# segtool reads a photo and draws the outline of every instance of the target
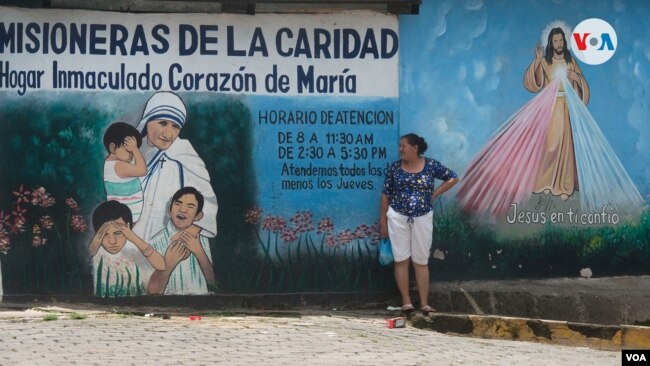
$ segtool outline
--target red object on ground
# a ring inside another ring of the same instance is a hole
[[[189,318],[189,320],[201,320],[202,318],[202,316],[198,315],[191,315]]]
[[[406,321],[404,317],[396,317],[398,318],[394,318],[386,319],[387,327],[390,328],[401,328],[405,327],[405,323]]]

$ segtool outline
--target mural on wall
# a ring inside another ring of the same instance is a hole
[[[587,267],[595,275],[648,274],[650,257],[650,216],[646,208],[650,195],[648,101],[650,5],[633,1],[466,1],[423,2],[419,16],[401,16],[398,27],[396,16],[363,12],[314,15],[256,15],[254,25],[246,15],[165,15],[165,23],[156,15],[2,8],[0,14],[0,124],[4,130],[0,138],[0,271],[4,293],[82,293],[105,297],[162,294],[377,290],[393,285],[391,270],[380,268],[376,259],[378,198],[386,166],[397,158],[397,136],[413,131],[429,141],[429,154],[460,174],[462,185],[436,202],[431,272],[434,278],[498,278],[574,276]],[[582,21],[602,18],[616,30],[615,52],[608,61],[594,65],[577,58],[576,39],[587,49],[610,44],[575,30]]]
[[[0,260],[5,293],[77,293],[114,297],[160,294],[192,295],[218,293],[383,289],[393,284],[390,272],[377,263],[379,193],[385,168],[396,155],[399,39],[396,16],[365,12],[312,15],[260,15],[252,25],[249,16],[184,14],[166,15],[164,24],[157,15],[2,8],[0,27],[0,96],[5,106],[0,113],[3,134],[0,145],[3,154],[0,205]]]
[[[488,215],[492,218],[503,215],[529,199],[533,193],[555,196],[566,202],[579,190],[579,196],[573,201],[580,212],[616,212],[619,216],[626,213],[638,214],[644,205],[643,199],[588,110],[585,107],[589,100],[589,86],[575,59],[571,54],[565,34],[572,34],[565,22],[555,22],[541,33],[549,36],[536,47],[534,59],[524,74],[524,86],[528,91],[539,94],[507,120],[469,164],[457,194],[462,208],[475,213]]]
[[[461,173],[461,185],[442,201],[435,219],[434,258],[432,271],[436,277],[467,277],[578,276],[582,272],[598,276],[648,273],[650,219],[647,207],[650,190],[647,145],[648,138],[646,85],[648,64],[645,28],[650,7],[633,1],[569,2],[560,0],[552,2],[476,1],[425,3],[418,17],[400,19],[401,36],[415,41],[402,44],[401,55],[404,70],[401,82],[401,131],[413,131],[435,142],[430,153]],[[576,28],[592,17],[610,24],[613,30],[591,31]],[[608,53],[600,62],[590,62],[600,54]],[[595,56],[591,60],[578,57],[588,52]]]

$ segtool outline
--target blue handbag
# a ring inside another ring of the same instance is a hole
[[[389,238],[382,238],[379,245],[379,263],[383,266],[387,266],[393,263],[394,259],[392,251],[391,244]]]

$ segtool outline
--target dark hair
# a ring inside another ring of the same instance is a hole
[[[409,145],[414,146],[418,145],[418,155],[422,155],[427,149],[428,145],[424,139],[416,134],[412,133],[410,133],[400,137],[400,139],[406,139]]]
[[[137,142],[137,146],[140,147],[142,143],[142,138],[139,133],[135,127],[127,123],[123,122],[113,122],[107,129],[104,134],[103,143],[107,151],[110,153],[109,147],[111,143],[115,144],[116,148],[122,146],[126,137],[131,136],[135,137]]]
[[[101,204],[95,208],[92,217],[92,223],[94,231],[96,232],[100,229],[102,225],[109,221],[118,220],[116,219],[122,218],[125,223],[131,228],[133,227],[133,222],[131,210],[125,204],[112,200],[101,202]]]
[[[184,195],[189,194],[193,194],[197,201],[197,214],[202,212],[204,204],[204,198],[202,194],[195,188],[190,186],[187,186],[182,188],[175,192],[171,199],[170,204],[170,211],[173,203],[180,199]]]
[[[561,34],[563,38],[563,56],[566,63],[570,63],[572,59],[571,55],[568,49],[567,44],[566,36],[564,32],[561,27],[557,27],[550,30],[548,37],[547,44],[544,58],[546,59],[547,63],[551,64],[553,55],[554,55],[554,51],[552,41],[553,36],[557,34]]]

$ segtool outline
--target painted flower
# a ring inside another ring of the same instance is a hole
[[[355,239],[355,235],[351,230],[347,229],[344,230],[344,231],[338,234],[337,239],[340,244],[341,245],[345,245]]]
[[[245,214],[245,222],[251,224],[257,224],[259,221],[261,217],[262,211],[261,209],[256,207],[257,208],[252,208],[248,210]]]
[[[329,217],[325,217],[320,220],[317,225],[317,232],[318,234],[327,233],[331,233],[333,230],[334,226],[332,221]]]
[[[41,232],[41,229],[39,225],[33,225],[32,232],[32,233],[36,238],[36,236],[40,236]]]
[[[24,232],[25,230],[26,219],[22,216],[16,216],[14,220],[14,222],[12,226],[10,226],[11,233],[15,234]]]
[[[293,242],[297,239],[296,232],[293,230],[289,228],[285,227],[282,231],[281,233],[281,237],[283,241],[287,244],[289,244]]]
[[[19,218],[24,220],[26,211],[26,209],[22,208],[18,203],[12,212],[13,216],[14,214],[15,219],[19,219]]]
[[[31,196],[31,201],[32,205],[38,205],[45,208],[53,206],[55,204],[55,200],[50,194],[46,192],[44,187],[39,187],[32,190]]]
[[[10,239],[8,234],[6,230],[2,227],[0,227],[0,253],[7,254],[9,249],[10,243]]]
[[[84,218],[80,215],[73,215],[71,219],[71,224],[74,230],[78,231],[79,232],[84,232],[88,229],[87,224]]]
[[[10,218],[11,220],[10,214],[5,214],[5,212],[4,211],[0,211],[0,229],[4,227],[9,227],[11,224]]]
[[[371,235],[372,231],[371,232],[371,227],[365,224],[360,224],[355,230],[354,235],[356,239],[360,239],[365,238]]]
[[[327,247],[334,248],[338,246],[338,242],[335,236],[331,235],[328,235],[325,240],[325,243]]]
[[[24,202],[29,202],[30,200],[30,191],[24,190],[22,183],[18,191],[13,191],[13,195],[16,196],[16,202],[18,205],[21,201]]]
[[[46,230],[51,230],[54,224],[52,219],[49,215],[45,215],[39,219],[39,222],[42,228]]]
[[[44,239],[39,236],[34,236],[32,239],[32,245],[33,247],[37,247],[44,246],[47,240],[48,239]]]
[[[77,211],[79,207],[76,201],[72,198],[69,198],[65,200],[67,206],[73,211]]]
[[[269,215],[263,221],[263,230],[269,230],[274,232],[275,233],[281,232],[286,226],[286,222],[282,217]]]
[[[309,231],[313,231],[314,227],[312,219],[313,216],[311,212],[307,211],[298,211],[290,220],[294,225],[298,233],[303,233]]]

